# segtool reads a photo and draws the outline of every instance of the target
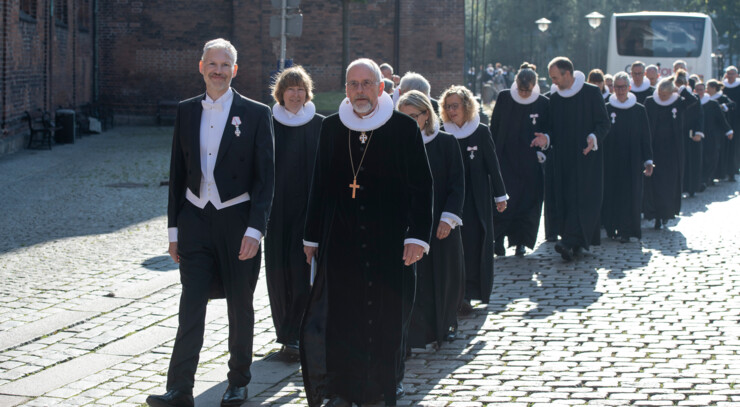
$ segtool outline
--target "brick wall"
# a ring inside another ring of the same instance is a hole
[[[40,109],[53,111],[60,107],[76,107],[92,101],[92,23],[87,22],[88,29],[80,29],[79,13],[82,7],[87,7],[90,11],[82,16],[92,19],[91,2],[82,0],[67,0],[67,24],[56,23],[59,16],[52,17],[50,12],[51,0],[37,0],[31,14],[21,13],[21,0],[3,0],[0,10],[3,20],[1,31],[3,48],[0,87],[2,94],[0,98],[1,125],[0,142],[0,154],[16,151],[27,143],[28,124],[22,120],[24,111]]]

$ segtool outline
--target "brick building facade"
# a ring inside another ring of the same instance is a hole
[[[97,101],[114,111],[116,122],[152,122],[159,101],[182,99],[203,92],[203,83],[197,69],[203,42],[216,37],[231,39],[238,51],[239,72],[232,85],[248,97],[268,103],[268,83],[271,72],[276,70],[281,40],[269,36],[269,18],[279,12],[266,0],[162,0],[154,2],[127,0],[4,0],[0,9],[3,19],[2,94],[2,135],[0,139],[0,154],[20,148],[24,139],[23,111],[40,107],[49,110]],[[350,26],[350,59],[368,57],[380,62],[389,62],[401,73],[411,70],[421,73],[430,80],[434,97],[450,84],[462,82],[464,49],[464,0],[433,2],[425,0],[369,0],[365,2],[348,2]],[[302,0],[303,32],[301,38],[289,38],[287,45],[287,57],[306,67],[314,79],[317,92],[342,90],[342,24],[343,2],[339,0]],[[22,11],[33,6],[35,15]],[[60,21],[60,13],[66,13],[66,21]]]

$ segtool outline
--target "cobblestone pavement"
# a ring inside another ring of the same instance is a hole
[[[406,394],[399,405],[458,406],[634,405],[639,406],[740,406],[740,228],[738,184],[722,182],[696,197],[683,199],[684,215],[657,232],[645,221],[642,241],[623,244],[606,239],[578,262],[564,263],[549,244],[543,242],[521,259],[513,256],[496,258],[495,290],[489,305],[477,305],[474,315],[460,321],[461,338],[439,348],[415,349],[407,364]],[[166,188],[159,183],[167,178],[171,128],[119,128],[46,151],[26,151],[0,158],[0,209],[4,214],[0,234],[0,406],[141,405],[148,394],[162,392],[177,322],[179,279],[176,267],[166,255]],[[256,293],[255,361],[248,405],[306,405],[298,365],[273,356],[277,349],[263,277]],[[197,406],[217,405],[225,386],[228,330],[223,299],[209,304],[207,331],[195,388]]]

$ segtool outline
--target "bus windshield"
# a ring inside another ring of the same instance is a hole
[[[617,36],[617,50],[619,55],[630,56],[675,57],[699,57],[702,51],[705,21],[702,17],[649,17],[618,17],[616,22]]]

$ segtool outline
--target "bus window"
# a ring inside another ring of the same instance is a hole
[[[642,17],[618,17],[617,22],[617,50],[619,55],[634,56],[689,58],[701,56],[705,21],[701,18]]]

